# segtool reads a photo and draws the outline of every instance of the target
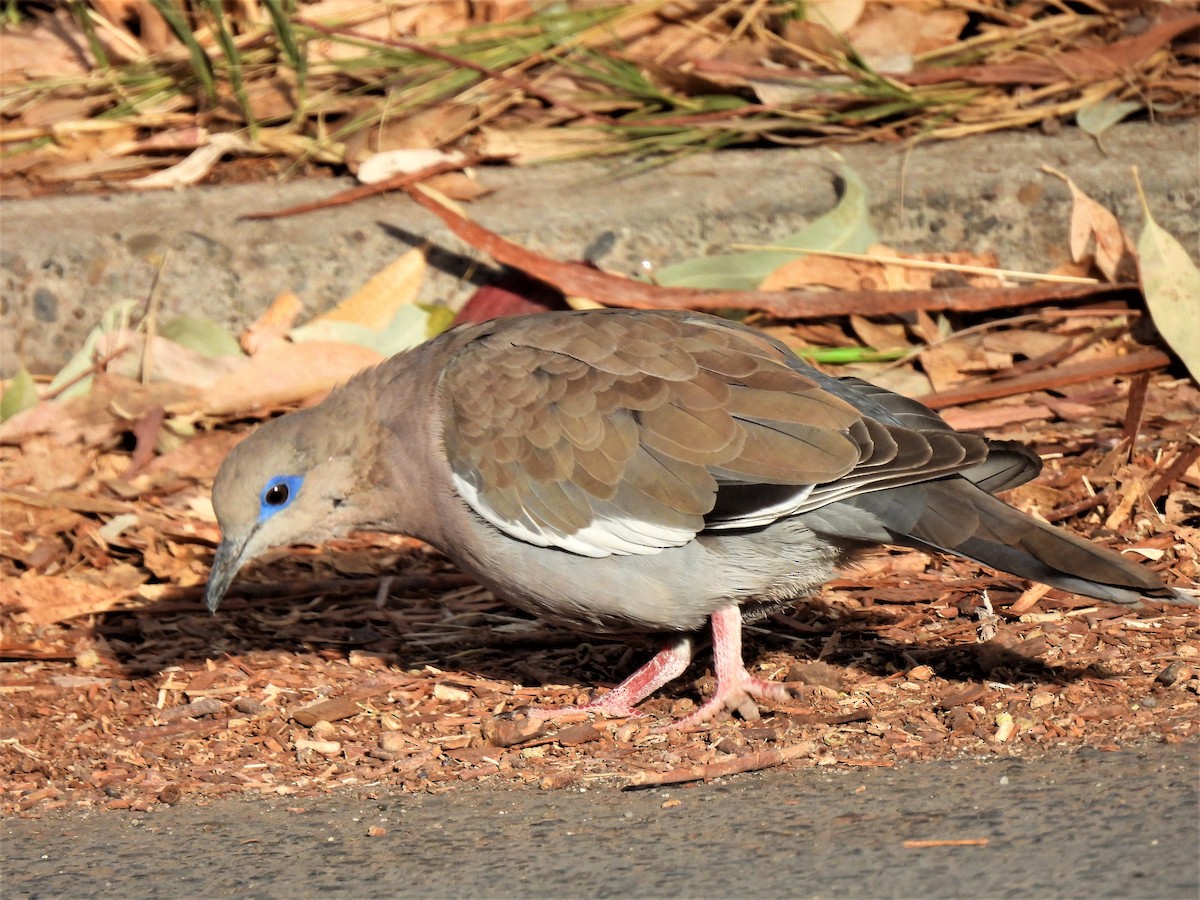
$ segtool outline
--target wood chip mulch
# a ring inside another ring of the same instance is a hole
[[[794,697],[749,723],[727,718],[695,731],[659,733],[654,727],[686,713],[710,684],[703,655],[684,677],[644,703],[645,719],[533,723],[518,712],[529,705],[567,705],[631,672],[653,649],[569,634],[512,610],[459,574],[437,553],[404,537],[364,535],[324,548],[280,551],[243,574],[218,617],[206,615],[199,600],[216,536],[206,491],[233,432],[213,430],[139,464],[132,394],[114,389],[127,418],[95,416],[69,438],[53,431],[0,447],[3,521],[0,526],[0,812],[33,816],[65,805],[134,810],[237,793],[301,796],[384,785],[437,793],[477,780],[544,787],[653,784],[708,778],[771,765],[856,767],[964,756],[1035,754],[1067,747],[1115,748],[1145,739],[1176,743],[1200,739],[1200,611],[1152,604],[1137,612],[1030,585],[962,561],[884,549],[805,605],[749,630],[745,658],[760,675],[792,684]],[[1200,481],[1195,440],[1200,391],[1160,371],[1139,401],[1137,439],[1121,442],[1130,407],[1128,383],[1082,386],[1046,401],[1088,411],[1079,418],[991,429],[994,436],[1025,439],[1048,459],[1045,473],[1009,498],[1067,527],[1138,556],[1176,585],[1195,585],[1200,567]]]

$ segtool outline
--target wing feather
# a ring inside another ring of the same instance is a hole
[[[934,414],[924,417],[904,403],[890,405],[875,391],[862,395],[877,417],[855,407],[856,391],[834,387],[838,382],[809,368],[780,344],[753,329],[686,312],[593,311],[496,320],[460,334],[441,376],[442,442],[459,493],[474,511],[513,538],[586,556],[653,553],[686,543],[707,528],[750,528],[869,491],[922,480],[980,464],[987,452],[986,442],[949,430]]]

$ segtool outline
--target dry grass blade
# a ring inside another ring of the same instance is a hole
[[[71,5],[80,41],[91,49],[92,70],[85,78],[9,79],[0,88],[0,103],[11,116],[10,131],[60,145],[71,132],[21,121],[31,102],[85,95],[105,117],[134,120],[153,131],[171,127],[146,120],[146,112],[168,105],[223,129],[279,124],[300,138],[271,148],[277,154],[349,163],[345,149],[366,137],[376,143],[429,110],[452,103],[469,114],[458,127],[424,137],[433,146],[479,153],[499,134],[519,135],[554,128],[578,132],[580,139],[562,141],[559,157],[583,153],[675,155],[736,144],[952,138],[1068,117],[1099,103],[1134,101],[1161,119],[1200,113],[1186,42],[1200,20],[1196,11],[1155,3],[1143,12],[1124,6],[1102,12],[1038,0],[1015,11],[999,0],[951,0],[914,26],[909,11],[872,0],[839,33],[815,14],[752,0],[683,8],[657,0],[636,4],[566,4],[514,18],[510,7],[474,3],[458,11],[415,5],[383,15],[382,7],[366,6],[337,22],[320,17],[320,10],[271,0],[248,0],[234,7],[211,0],[150,0],[165,35],[155,40],[151,21],[110,22],[78,0]]]

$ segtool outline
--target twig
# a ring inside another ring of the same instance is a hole
[[[1102,505],[1107,505],[1112,498],[1112,492],[1107,488],[1098,493],[1079,501],[1060,507],[1056,508],[1045,515],[1046,522],[1055,523]]]
[[[41,398],[43,402],[53,400],[81,381],[100,372],[111,362],[132,348],[132,344],[126,344],[121,346],[95,361],[91,366],[75,375],[57,388],[44,394]]]
[[[1127,439],[1129,443],[1130,455],[1134,453],[1144,414],[1151,373],[1143,372],[1134,377],[1129,388],[1126,411],[1122,432],[1122,438]]]
[[[1200,444],[1195,444],[1183,451],[1179,455],[1162,473],[1147,490],[1147,495],[1151,501],[1156,501],[1165,494],[1171,487],[1200,457]]]
[[[969,384],[916,398],[933,410],[1068,385],[1105,377],[1129,374],[1165,367],[1170,364],[1170,359],[1163,351],[1150,350],[1118,357],[1108,357],[1056,368],[1043,372],[1035,372],[1012,378],[1002,379],[981,384]]]
[[[813,754],[815,743],[806,741],[802,743],[780,749],[767,750],[732,759],[701,765],[683,767],[664,772],[639,772],[624,786],[626,790],[703,780],[707,781],[719,777],[778,766],[793,759]]]
[[[495,157],[475,155],[458,160],[444,160],[412,173],[400,173],[377,183],[350,188],[327,198],[274,211],[261,211],[242,214],[239,218],[243,220],[258,220],[282,218],[353,203],[366,198],[398,189],[408,187],[426,179],[483,163]]]
[[[148,384],[151,380],[153,369],[153,349],[154,339],[157,333],[157,316],[161,303],[161,289],[162,275],[171,256],[172,248],[168,247],[155,271],[152,283],[147,298],[146,311],[143,317],[143,325],[145,330],[140,379],[142,384]]]
[[[876,316],[923,310],[985,311],[1135,289],[1133,285],[1067,285],[996,289],[963,288],[903,291],[714,291],[653,285],[609,273],[581,264],[558,261],[527,249],[458,214],[415,186],[405,187],[413,200],[438,216],[455,235],[502,264],[510,265],[573,296],[587,297],[613,306],[650,309],[678,308],[702,310],[757,309],[781,318],[814,318],[854,314]]]
[[[988,846],[989,838],[950,839],[930,840],[905,840],[902,845],[907,849],[921,849],[943,847],[982,846]]]

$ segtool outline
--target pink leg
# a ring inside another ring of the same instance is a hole
[[[711,617],[716,685],[715,693],[693,713],[670,726],[669,730],[685,728],[708,721],[724,710],[736,711],[746,720],[757,720],[760,716],[754,698],[779,701],[791,698],[787,688],[778,683],[755,678],[745,668],[742,656],[741,628],[742,622],[740,610],[734,605],[717,611]]]
[[[690,637],[683,637],[659,651],[654,657],[615,688],[581,705],[556,709],[533,709],[529,711],[530,718],[543,719],[578,712],[594,712],[622,718],[640,715],[634,707],[646,697],[683,673],[692,659],[692,642]]]

